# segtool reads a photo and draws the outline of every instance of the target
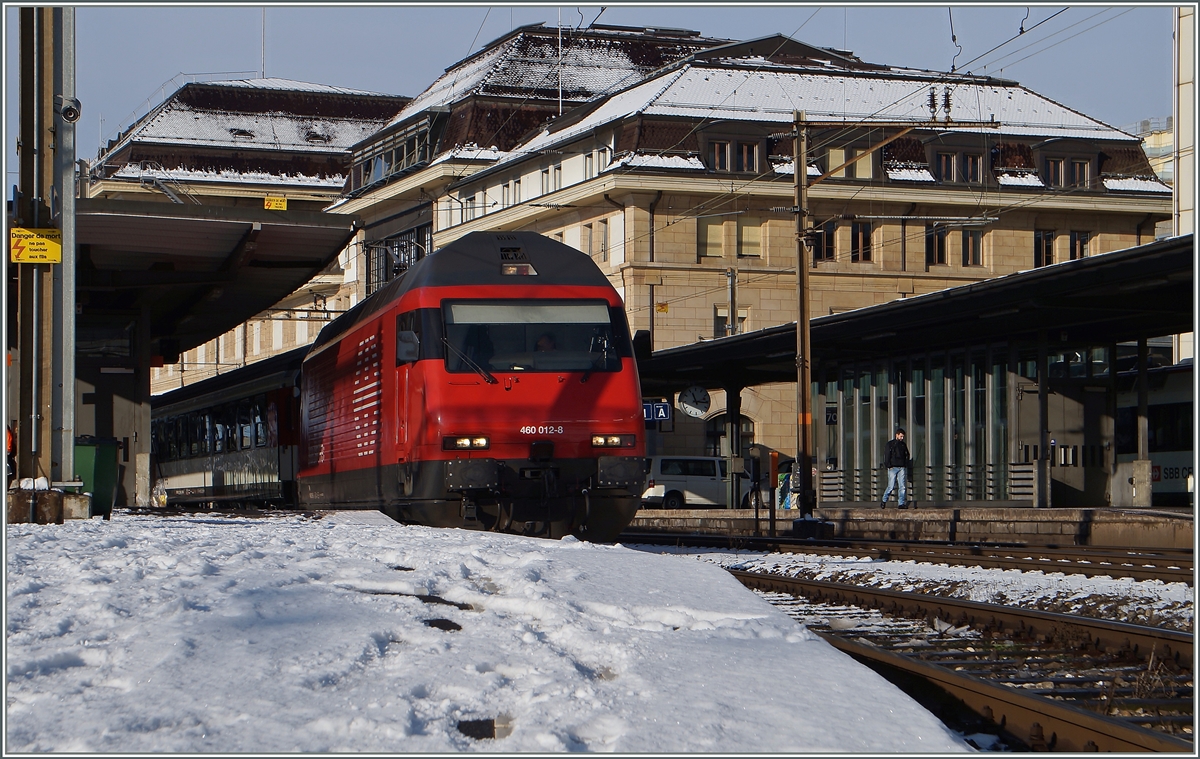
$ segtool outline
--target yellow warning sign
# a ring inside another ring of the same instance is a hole
[[[656,312],[659,313],[669,313],[669,304],[666,302],[660,302],[655,304]]]
[[[10,261],[14,263],[50,263],[59,264],[62,260],[62,231],[54,228],[36,229],[10,228]]]
[[[267,210],[287,211],[287,198],[283,197],[271,197],[269,196],[264,198],[264,208]]]

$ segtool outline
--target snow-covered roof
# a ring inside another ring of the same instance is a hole
[[[1105,177],[1102,179],[1105,189],[1113,191],[1166,193],[1171,193],[1173,188],[1156,179],[1140,177]]]
[[[473,144],[457,146],[438,155],[429,165],[434,165],[456,159],[462,160],[495,161],[507,156],[507,152],[499,150],[495,147],[483,148]]]
[[[706,167],[698,157],[678,155],[659,155],[640,153],[627,153],[616,158],[602,173],[615,170],[620,167],[686,169],[697,169],[702,170]]]
[[[402,98],[365,91],[283,79],[261,79],[190,83],[183,86],[136,123],[118,140],[102,152],[109,158],[133,143],[236,150],[287,150],[315,154],[341,154],[351,146],[377,131],[406,101]],[[253,90],[241,94],[235,90]]]
[[[876,121],[928,122],[930,78],[887,74],[822,72],[774,67],[769,69],[689,62],[612,96],[586,116],[558,130],[552,124],[518,148],[502,163],[571,141],[591,131],[637,115],[791,125],[794,111],[803,110],[811,121],[844,121],[851,125]],[[939,107],[946,87],[951,91],[950,121],[938,127],[940,131],[982,132],[999,136],[1085,138],[1138,143],[1136,138],[1017,85],[991,82],[977,78],[961,78],[936,85]],[[957,122],[993,121],[999,122],[1001,127],[957,126]]]
[[[294,174],[274,174],[267,172],[224,170],[204,170],[177,168],[167,168],[147,166],[139,163],[128,163],[117,170],[112,176],[119,179],[162,179],[192,183],[269,184],[273,186],[292,185],[313,189],[326,190],[340,190],[344,185],[345,179],[344,175],[336,174],[325,176],[315,176],[298,173]]]
[[[323,118],[283,112],[247,113],[199,109],[180,102],[169,102],[132,131],[122,142],[159,143],[237,149],[290,149],[308,152],[344,152],[352,145],[378,130],[384,124],[383,120],[352,118]]]
[[[1043,187],[1045,186],[1041,178],[1036,172],[1032,171],[996,171],[996,177],[997,183],[1002,186],[1027,187]]]
[[[472,95],[508,97],[539,101],[558,97],[560,71],[563,99],[576,103],[603,93],[613,92],[636,83],[659,67],[724,41],[692,35],[682,36],[656,36],[630,30],[594,29],[581,33],[564,30],[560,65],[557,30],[533,28],[521,30],[463,61],[452,66],[428,88],[412,100],[390,123],[399,123],[430,108],[451,104]]]
[[[772,159],[772,167],[775,174],[787,176],[794,176],[795,172],[795,164],[794,159],[778,160]],[[807,165],[807,175],[811,177],[821,177],[821,171],[819,167],[811,164]]]
[[[936,181],[929,169],[921,166],[885,166],[884,169],[889,179],[895,181],[935,182]]]
[[[298,92],[367,96],[391,97],[384,93],[340,87],[280,78],[258,78],[239,80],[224,80],[205,82],[204,85],[249,89],[263,89]]]

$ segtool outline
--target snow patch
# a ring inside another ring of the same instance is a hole
[[[682,557],[653,555],[627,547],[407,526],[353,512],[312,518],[143,517],[117,513],[111,521],[81,520],[59,525],[7,525],[7,750],[20,753],[84,750],[99,753],[401,753],[595,751],[630,753],[759,752],[966,752],[971,748],[910,698],[749,591],[719,567]],[[472,738],[459,725],[494,720],[497,738]]]

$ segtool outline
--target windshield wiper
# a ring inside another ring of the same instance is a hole
[[[610,353],[608,348],[605,348],[604,352],[601,353],[600,357],[591,361],[588,367],[583,374],[581,378],[581,383],[586,383],[592,374],[598,370],[607,370],[609,365],[609,359]]]
[[[443,336],[442,341],[450,350],[457,354],[466,365],[482,376],[488,384],[498,384],[497,379],[486,369],[477,363],[449,342],[447,338]]]

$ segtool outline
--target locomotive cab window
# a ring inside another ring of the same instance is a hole
[[[446,366],[448,371],[458,373],[489,371],[512,372],[552,372],[573,371],[612,372],[621,370],[621,357],[632,355],[623,319],[617,320],[605,301],[506,300],[502,301],[462,301],[444,304]]]
[[[397,320],[397,331],[396,362],[397,366],[417,361],[420,356],[420,321],[417,317],[416,312],[409,312],[398,315]]]

